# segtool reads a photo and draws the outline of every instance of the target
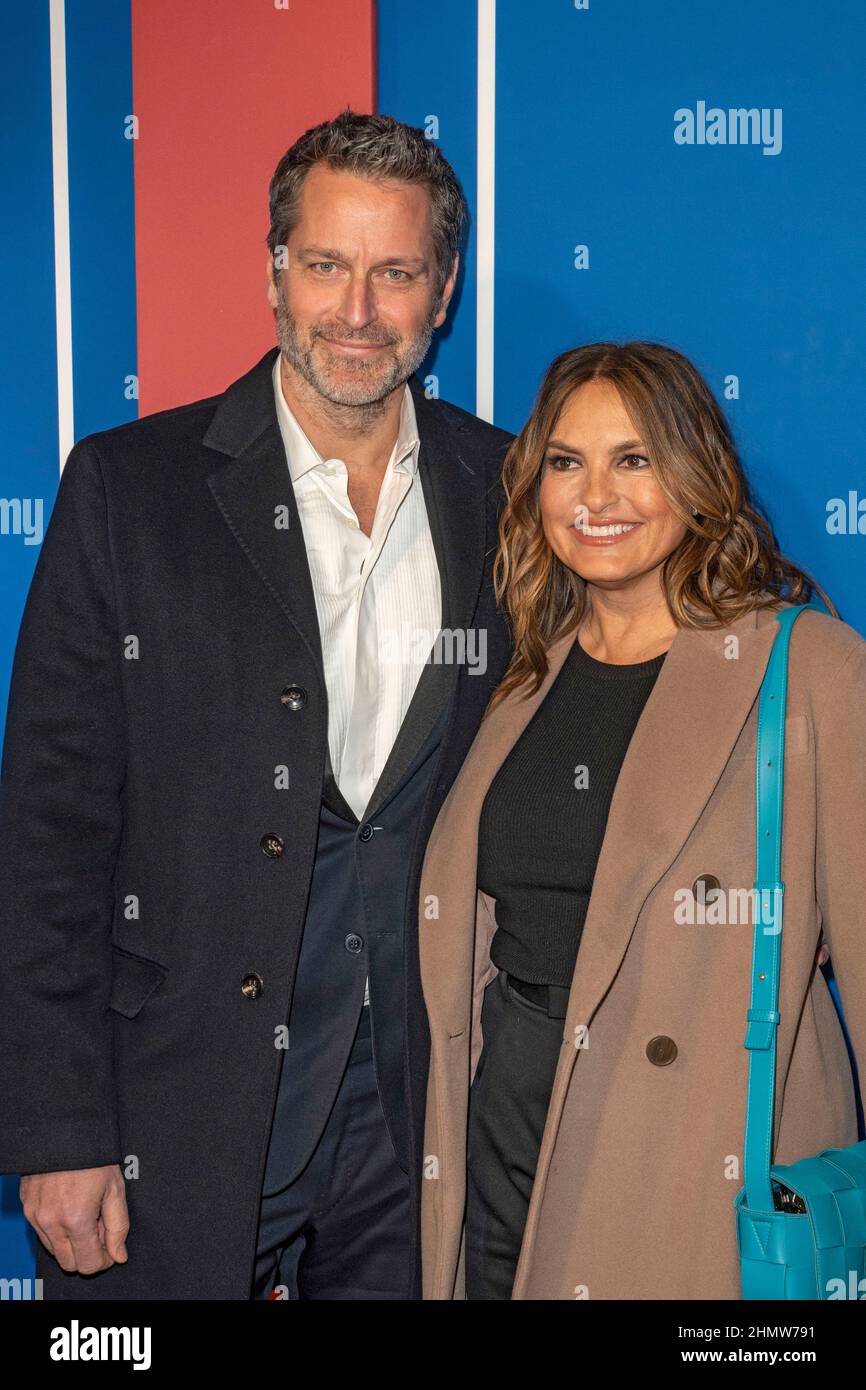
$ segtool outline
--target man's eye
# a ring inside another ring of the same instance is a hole
[[[336,266],[336,263],[328,261],[313,263],[312,268],[324,273]],[[388,268],[385,273],[390,276],[394,276],[398,277],[398,281],[409,278],[408,273],[403,270],[396,268]]]

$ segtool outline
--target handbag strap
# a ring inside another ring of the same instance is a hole
[[[789,643],[794,622],[805,609],[823,611],[816,602],[791,606],[774,615],[778,625],[759,695],[756,767],[756,879],[754,885],[754,928],[750,998],[744,1047],[749,1050],[748,1086],[744,1148],[744,1182],[748,1209],[770,1212],[774,1210],[770,1173],[773,1133],[775,1070],[784,886],[781,876],[781,848],[785,733]]]

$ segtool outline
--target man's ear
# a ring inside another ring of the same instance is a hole
[[[268,301],[272,309],[276,309],[278,305],[277,294],[274,279],[274,273],[273,258],[269,250],[267,257],[266,265],[267,285],[267,295]]]
[[[439,310],[434,321],[434,327],[439,327],[445,321],[448,305],[454,290],[459,266],[460,257],[458,251],[455,255],[451,271],[442,291]]]

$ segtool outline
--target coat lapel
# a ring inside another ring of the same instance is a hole
[[[313,659],[326,698],[325,679],[316,607],[303,533],[287,463],[273,395],[272,367],[279,348],[272,348],[223,394],[202,443],[227,457],[208,476],[208,485],[226,522],[257,574],[294,626]],[[427,400],[421,380],[415,375],[409,378],[419,431],[419,474],[440,571],[443,627],[466,630],[471,623],[483,575],[486,539],[486,471],[477,460],[470,459],[463,421],[439,402]],[[449,697],[457,668],[432,661],[424,666],[415,694],[367,809],[372,814],[399,785],[431,730],[442,706]],[[335,806],[355,819],[333,784]],[[274,524],[280,512],[288,519],[282,530]]]
[[[752,611],[723,630],[679,629],[636,726],[615,786],[573,978],[565,1031],[568,1036],[577,1024],[589,1024],[620,966],[644,901],[678,854],[711,795],[757,697],[777,625],[771,613]],[[483,723],[428,844],[420,898],[437,893],[436,881],[454,861],[453,834],[472,844],[470,873],[474,875],[476,856],[474,845],[482,802],[495,774],[547,693],[576,638],[574,632],[552,644],[548,652],[549,670],[539,691],[529,699],[510,696]],[[440,933],[427,949],[444,953],[436,966],[447,980],[454,945]],[[441,995],[431,981],[431,1015],[437,1011]],[[551,1105],[567,1084],[567,1076],[559,1074]]]
[[[278,348],[274,348],[224,393],[202,443],[228,457],[208,477],[208,485],[229,528],[263,583],[289,618],[314,661],[324,692],[325,682],[316,608],[303,534],[276,413],[271,373]],[[281,528],[276,523],[280,515],[287,519]]]
[[[565,1032],[569,1035],[578,1023],[589,1023],[618,971],[644,902],[679,853],[711,795],[757,697],[777,625],[770,613],[752,611],[722,630],[679,629],[634,731],[616,784],[594,880],[573,981]],[[735,655],[726,655],[736,637]],[[578,1050],[571,1049],[572,1065]]]
[[[463,422],[456,416],[446,419],[439,404],[427,399],[420,379],[415,374],[408,380],[414,403],[420,441],[418,471],[439,568],[442,592],[442,628],[464,632],[471,626],[483,575],[486,540],[486,472],[477,461],[467,462]],[[451,694],[458,671],[454,663],[428,662],[424,667],[402,725],[369,803],[368,814],[374,814],[401,784]]]

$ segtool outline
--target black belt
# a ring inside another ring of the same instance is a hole
[[[506,980],[518,994],[543,1008],[551,1018],[565,1018],[567,1014],[567,1006],[570,993],[570,987],[535,984],[522,981],[507,972]]]

